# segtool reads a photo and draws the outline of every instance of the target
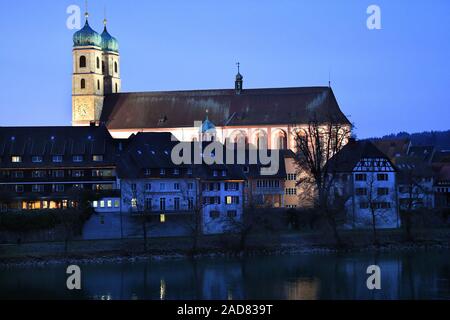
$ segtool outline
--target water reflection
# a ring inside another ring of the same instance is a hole
[[[448,251],[441,252],[390,254],[305,255],[274,257],[258,257],[250,259],[181,261],[147,262],[116,264],[86,265],[82,266],[82,291],[72,292],[65,289],[66,274],[64,266],[55,266],[50,268],[32,269],[17,268],[0,270],[0,298],[71,299],[97,299],[101,300],[122,299],[144,299],[163,300],[186,299],[226,299],[230,300],[251,299],[279,299],[302,300],[327,299],[450,299],[450,255]],[[382,289],[378,291],[369,291],[366,286],[367,275],[366,270],[370,264],[379,265],[382,272],[381,281]]]

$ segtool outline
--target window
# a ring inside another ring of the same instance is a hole
[[[188,176],[189,175],[193,175],[191,174],[193,173],[191,168],[190,167],[187,171]]]
[[[297,178],[297,174],[293,173],[289,173],[288,175],[287,173],[287,180],[290,181],[295,181]]]
[[[279,188],[280,184],[279,185],[279,180],[257,180],[257,188]]]
[[[46,173],[45,171],[37,170],[33,171],[32,172],[32,178],[40,178],[45,177]]]
[[[43,159],[43,157],[41,156],[33,156],[32,158],[32,162],[35,163],[42,163]]]
[[[286,149],[287,147],[287,140],[286,136],[284,132],[281,132],[277,135],[276,140],[276,148],[282,150]]]
[[[188,201],[188,210],[193,210],[194,208],[194,200],[193,198],[189,198]]]
[[[296,195],[297,193],[297,189],[295,188],[286,188],[285,192],[287,196],[288,195]]]
[[[104,158],[103,155],[93,155],[92,159],[93,159],[94,162],[102,162]]]
[[[230,183],[225,183],[225,190],[228,191],[235,191],[239,190],[239,184],[235,182],[228,182]]]
[[[115,91],[117,94],[118,90],[118,86],[116,82],[115,87]]]
[[[180,174],[180,170],[178,169],[174,169],[173,172],[174,175],[179,175]]]
[[[180,210],[180,198],[176,197],[175,199],[174,197],[174,210],[176,211]]]
[[[165,223],[166,221],[166,215],[164,214],[160,214],[160,223]]]
[[[160,175],[165,175],[165,169],[160,169]]]
[[[239,204],[239,197],[237,196],[226,196],[225,199],[225,203],[228,205],[235,204]]]
[[[174,190],[180,190],[180,184],[178,183],[174,183]]]
[[[55,193],[56,192],[64,192],[64,185],[58,184],[57,185],[53,185]]]
[[[117,73],[118,73],[118,66],[117,62],[114,62],[114,72]],[[116,88],[117,88],[117,84],[116,83]],[[117,89],[116,90],[117,93]]]
[[[145,186],[145,190],[146,192],[150,192],[152,188],[152,184],[151,183],[147,183]]]
[[[100,69],[100,60],[98,56],[96,59],[96,65],[97,69]]]
[[[42,185],[33,185],[32,188],[32,192],[44,192],[44,186]]]
[[[369,207],[369,206],[368,202],[361,202],[360,205],[360,209],[368,209]]]
[[[166,209],[166,199],[164,198],[160,198],[160,211],[165,211]]]
[[[93,201],[92,206],[93,208],[97,208],[98,206],[98,201]]]
[[[137,199],[136,198],[132,198],[131,200],[131,204],[132,208],[135,208],[133,209],[137,208]]]
[[[194,184],[192,183],[188,183],[188,190],[193,190],[194,186]]]
[[[356,174],[355,176],[355,180],[358,181],[366,181],[367,179],[367,175],[365,174]]]
[[[149,211],[153,210],[152,209],[152,198],[146,198],[145,201],[145,209]]]
[[[367,194],[367,188],[356,188],[355,191],[356,195],[361,196],[366,196]]]
[[[14,171],[13,173],[13,177],[16,178],[23,178],[24,176],[24,175],[23,171]]]
[[[227,211],[227,214],[228,218],[236,218],[237,216],[237,211],[235,210],[229,210],[231,211]]]
[[[73,170],[72,173],[72,177],[83,177],[84,175],[84,171],[82,170]]]
[[[55,170],[53,171],[52,172],[52,176],[55,178],[63,178],[64,176],[64,170]]]
[[[218,171],[216,170],[213,171],[213,176],[216,177],[218,176]]]
[[[11,158],[11,162],[16,163],[21,163],[22,161],[22,157],[20,156],[12,156]]]
[[[165,189],[165,183],[160,183],[160,191],[164,191]]]
[[[105,201],[103,200],[101,201],[100,202],[100,206],[101,208],[105,208]]]
[[[120,201],[118,200],[114,200],[114,206],[115,208],[119,208],[120,206]]]
[[[112,200],[107,200],[107,206],[108,208],[112,208]]]
[[[76,163],[83,162],[83,156],[81,155],[74,155],[72,159],[73,161],[74,162],[78,162]]]
[[[25,192],[24,191],[24,186],[22,185],[16,185],[15,187],[15,191],[19,193]]]
[[[377,174],[377,180],[380,181],[387,181],[388,179],[388,174]]]
[[[227,175],[227,171],[226,170],[222,170],[222,177],[225,177]]]
[[[378,188],[377,192],[378,196],[382,196],[390,194],[389,193],[389,189],[387,188]]]
[[[97,90],[101,90],[100,89],[101,84],[100,86],[100,80],[97,80]]]
[[[57,163],[61,163],[63,160],[63,156],[61,155],[57,155],[52,157],[52,162]]]
[[[220,216],[220,212],[218,211],[210,211],[210,213],[209,214],[211,219],[218,219]]]
[[[81,79],[81,81],[80,85],[81,89],[85,89],[86,87],[86,83],[85,79]]]
[[[145,169],[145,174],[146,176],[150,176],[151,174],[151,169]]]
[[[134,182],[133,184],[132,182],[131,187],[132,192],[136,192],[137,188],[137,186]]]
[[[256,139],[256,145],[258,149],[267,149],[267,138],[265,134],[266,133],[259,133]]]
[[[80,68],[86,68],[86,57],[84,56],[80,56],[79,60],[79,64]]]

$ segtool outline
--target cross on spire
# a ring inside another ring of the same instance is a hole
[[[88,0],[85,0],[85,16],[86,20],[87,20],[89,16],[88,9]]]
[[[238,73],[240,73],[240,62],[237,62],[236,64],[238,69]]]

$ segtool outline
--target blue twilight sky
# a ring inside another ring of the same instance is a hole
[[[89,0],[90,24],[96,31],[101,32],[104,9],[106,5],[110,33],[118,39],[120,44],[123,91],[141,91],[218,88],[233,88],[236,60],[241,62],[245,88],[327,85],[330,69],[333,90],[343,111],[357,126],[356,134],[361,138],[400,131],[449,130],[450,108],[449,96],[450,86],[450,0],[339,0],[300,1],[230,0],[151,0]],[[84,1],[76,0],[15,0],[2,3],[0,26],[2,41],[0,53],[0,126],[19,125],[71,125],[71,112],[72,30],[66,29],[67,7],[72,4],[80,5],[84,9]],[[366,9],[372,3],[381,7],[382,30],[368,30],[366,26]]]

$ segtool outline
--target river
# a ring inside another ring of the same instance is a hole
[[[93,264],[80,265],[82,289],[78,291],[70,291],[66,289],[66,265],[33,268],[29,267],[0,268],[0,299],[139,299],[165,300],[188,299],[282,299],[297,300],[336,299],[450,299],[450,250],[435,251],[425,251],[382,253],[321,254],[281,256],[266,256],[237,259],[200,259],[195,261],[181,260]],[[381,290],[367,290],[366,281],[368,277],[366,273],[367,266],[376,264],[381,268]]]

